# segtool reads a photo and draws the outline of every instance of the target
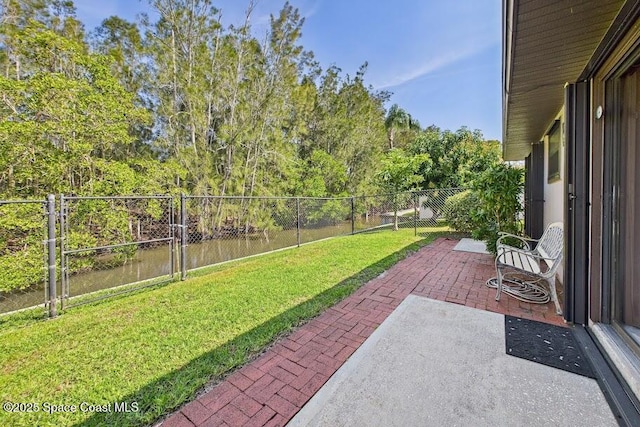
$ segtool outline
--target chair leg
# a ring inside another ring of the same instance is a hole
[[[495,299],[497,301],[499,301],[501,296],[503,275],[499,267],[496,264],[496,269],[497,279],[496,277],[497,283],[497,291]]]
[[[555,275],[548,280],[549,282],[551,294],[552,301],[554,302],[556,310],[557,315],[562,315],[562,310],[560,307],[557,295],[555,281]]]

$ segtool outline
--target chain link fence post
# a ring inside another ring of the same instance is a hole
[[[56,222],[55,197],[53,194],[49,194],[47,200],[47,208],[48,236],[47,244],[48,258],[48,275],[49,317],[54,319],[57,315],[56,274]]]
[[[300,219],[300,199],[298,196],[296,199],[296,226],[297,242],[297,246],[300,247],[301,241]]]
[[[187,234],[187,223],[186,200],[186,196],[181,193],[180,223],[180,242],[181,246],[180,253],[180,260],[181,280],[185,280],[187,275],[186,258]]]
[[[398,230],[398,194],[396,191],[393,195],[393,230],[396,231]]]
[[[419,209],[418,202],[418,197],[416,191],[412,192],[412,196],[414,205],[414,236],[417,236],[418,214],[418,207]]]
[[[169,243],[170,257],[170,271],[171,279],[173,280],[175,276],[176,264],[176,252],[175,229],[175,212],[174,199],[172,196],[169,203],[169,222],[168,226],[169,228],[169,235],[171,239]]]
[[[66,230],[65,217],[66,213],[65,211],[64,194],[60,194],[59,220],[60,236],[60,257],[61,285],[60,306],[61,310],[64,310],[68,293],[67,287],[68,283],[66,260]]]
[[[351,233],[352,235],[355,234],[355,198],[353,195],[351,198]]]

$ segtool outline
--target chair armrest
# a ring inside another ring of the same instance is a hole
[[[504,232],[499,232],[499,236],[500,236],[496,242],[496,247],[499,246],[506,246],[511,248],[512,246],[504,244],[501,243],[501,240],[505,238],[514,238],[521,241],[524,244],[527,251],[531,251],[531,247],[529,243],[529,241],[537,241],[534,239],[526,239],[520,236]]]

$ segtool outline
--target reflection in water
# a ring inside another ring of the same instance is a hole
[[[135,257],[122,266],[105,270],[96,270],[69,276],[69,297],[81,295],[97,291],[165,276],[169,277],[171,273],[171,246],[167,244],[161,247],[138,251]],[[268,233],[268,237],[262,234],[234,239],[219,239],[189,244],[186,249],[187,270],[297,245],[297,233],[294,229]],[[24,292],[10,295],[0,295],[0,313],[12,311],[42,304],[44,300],[44,285],[40,285]],[[329,237],[351,233],[351,222],[345,222],[337,225],[313,229],[301,229],[300,234],[301,244]],[[178,270],[178,262],[179,244],[175,244],[174,271]],[[372,226],[377,224],[367,224]]]

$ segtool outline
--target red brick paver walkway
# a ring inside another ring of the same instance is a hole
[[[223,426],[281,426],[287,423],[347,359],[409,294],[417,295],[514,316],[563,325],[562,317],[556,315],[552,303],[541,305],[524,303],[504,295],[499,302],[495,302],[495,290],[485,287],[486,280],[495,275],[493,258],[489,255],[452,251],[458,241],[440,238],[361,287],[353,294],[277,343],[254,361],[235,372],[210,391],[182,408],[164,421],[162,427]]]

